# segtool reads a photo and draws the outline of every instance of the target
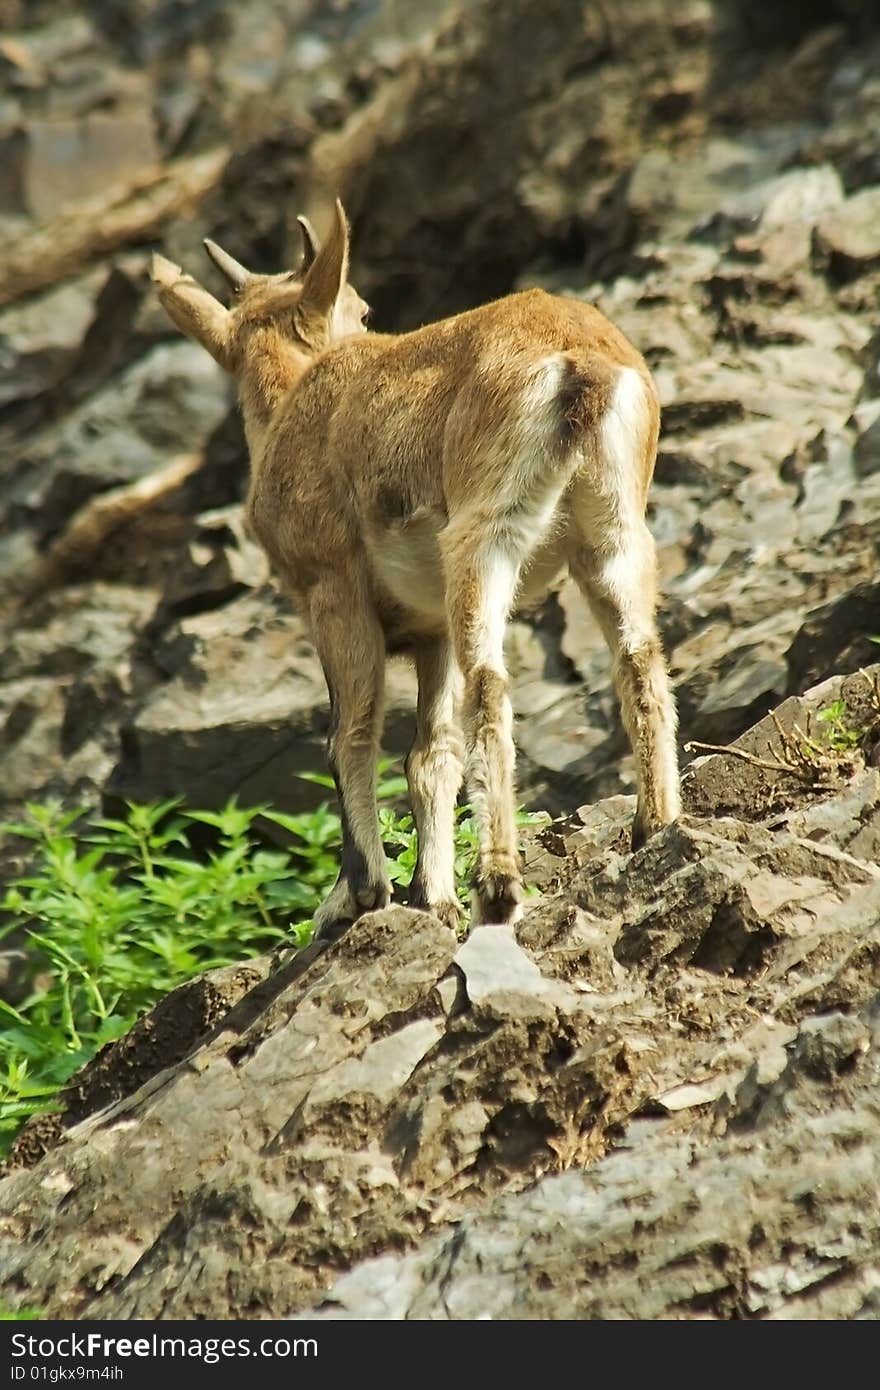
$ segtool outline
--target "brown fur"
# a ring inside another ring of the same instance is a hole
[[[674,818],[678,809],[674,709],[654,624],[655,584],[653,544],[643,522],[656,452],[660,413],[655,388],[641,355],[595,307],[532,289],[400,336],[363,333],[364,304],[347,282],[348,232],[340,204],[332,229],[303,274],[245,278],[229,311],[162,257],[153,270],[170,317],[237,376],[251,455],[250,524],[311,628],[325,670],[335,713],[331,755],[343,809],[347,840],[341,877],[318,919],[326,929],[387,898],[390,889],[378,832],[374,795],[386,652],[411,651],[420,681],[419,727],[408,768],[421,847],[413,897],[426,906],[452,912],[451,818],[461,769],[452,698],[458,670],[463,678],[466,778],[482,838],[474,907],[479,919],[512,920],[521,897],[515,832],[511,712],[500,642],[507,613],[517,600],[538,592],[567,564],[592,603],[612,650],[625,725],[636,752],[639,778],[638,838]]]

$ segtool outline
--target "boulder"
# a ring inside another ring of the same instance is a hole
[[[21,193],[25,211],[35,219],[46,220],[97,194],[104,192],[109,184],[132,185],[156,164],[157,154],[153,121],[149,110],[135,110],[128,113],[92,112],[78,119],[31,120],[28,124],[25,149],[22,153]]]
[[[155,606],[156,595],[147,590],[98,584],[73,587],[50,595],[2,633],[0,708],[3,714],[2,756],[4,773],[0,794],[5,813],[15,813],[24,801],[40,795],[56,795],[93,805],[118,756],[118,719],[131,693],[129,658],[134,634]]]
[[[272,591],[259,590],[168,626],[140,656],[165,679],[156,684],[121,730],[122,755],[107,788],[110,796],[149,801],[179,794],[192,806],[215,809],[235,794],[242,806],[268,802],[287,812],[313,807],[328,794],[300,775],[325,770],[329,710],[322,670],[301,620]],[[386,748],[402,756],[412,739],[413,680],[407,667],[392,665],[389,672]]]
[[[868,1189],[878,1178],[876,1010],[869,1008],[854,1017],[838,1012],[805,1021],[789,1041],[785,1027],[768,1037],[763,1063],[756,1062],[731,1099],[713,1107],[726,1136],[710,1146],[654,1117],[641,1120],[638,1139],[625,1140],[591,1169],[544,1177],[526,1191],[497,1197],[478,1212],[468,1213],[452,1232],[437,1232],[408,1253],[390,1253],[364,1261],[338,1279],[319,1303],[298,1317],[318,1320],[491,1319],[840,1319],[877,1317],[873,1247],[880,1235]],[[664,1099],[712,1111],[713,1084],[677,1088]],[[852,1230],[851,1213],[865,1203],[871,1215]],[[783,1073],[773,1078],[775,1057],[786,1057]]]
[[[96,292],[107,277],[99,268],[21,304],[0,311],[0,351],[4,368],[0,392],[0,405],[33,397],[57,385],[74,359],[92,319]]]
[[[854,461],[857,474],[862,477],[877,473],[880,469],[880,402],[877,402],[878,410],[876,417],[862,432],[856,441],[854,448]]]
[[[880,635],[880,582],[858,584],[833,601],[811,612],[797,632],[787,655],[789,692],[799,690],[835,673],[847,673],[869,666],[878,656],[878,645],[875,639]]]
[[[880,186],[863,189],[853,195],[839,208],[821,217],[815,229],[813,246],[816,262],[826,268],[829,278],[837,284],[852,280],[880,266]]]
[[[222,421],[228,408],[228,382],[204,351],[186,341],[157,346],[42,435],[28,454],[23,474],[16,482],[16,520],[25,512],[43,538],[59,530],[74,510],[101,490],[146,476],[171,453],[186,452],[202,444],[212,428]]]

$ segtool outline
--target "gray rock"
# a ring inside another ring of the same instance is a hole
[[[860,434],[854,447],[854,457],[856,472],[861,478],[880,471],[880,413],[877,418]]]
[[[51,388],[61,380],[80,346],[94,315],[95,295],[107,276],[99,269],[0,313],[0,404],[32,397]]]
[[[239,529],[247,467],[226,381],[199,350],[174,337],[142,278],[149,245],[159,244],[219,292],[199,248],[207,232],[262,270],[295,260],[294,211],[320,214],[340,191],[355,225],[353,276],[387,330],[437,317],[523,283],[596,301],[644,351],[662,390],[665,430],[650,511],[663,587],[660,622],[679,699],[681,740],[731,739],[760,760],[780,736],[771,719],[743,732],[784,691],[873,659],[879,484],[872,460],[876,370],[877,19],[836,0],[837,29],[815,27],[819,6],[721,6],[712,25],[704,2],[591,7],[517,0],[448,5],[306,7],[105,3],[97,20],[45,0],[0,54],[0,190],[6,239],[36,246],[22,225],[36,195],[54,208],[100,184],[114,235],[80,202],[37,258],[42,295],[30,299],[6,276],[0,542],[4,817],[31,795],[266,799],[293,809],[326,795],[295,775],[322,767],[327,715],[323,681],[301,623],[265,585],[265,568]],[[796,779],[725,753],[697,760],[687,772],[683,821],[630,854],[633,777],[602,640],[572,584],[509,632],[522,797],[567,813],[526,836],[527,913],[515,932],[483,927],[462,944],[431,917],[397,908],[367,917],[338,942],[181,989],[75,1082],[65,1116],[28,1127],[0,1189],[0,1279],[4,1299],[68,1317],[286,1316],[322,1305],[321,1316],[876,1316],[876,987],[880,789],[872,685],[854,671],[778,707],[789,737],[838,697],[865,726],[865,749]],[[85,500],[203,448],[206,466],[140,524],[107,538],[84,575],[68,570],[18,601],[39,556]],[[231,156],[218,186],[161,214],[118,193],[160,147],[168,156],[218,148]],[[412,678],[391,664],[388,746],[402,752],[412,735]],[[62,179],[33,184],[72,133],[84,137]]]
[[[133,638],[154,607],[156,596],[148,590],[98,584],[67,589],[47,596],[25,616],[0,633],[0,670],[0,708],[3,718],[1,801],[10,809],[41,793],[80,798],[93,803],[99,786],[106,780],[118,755],[116,726],[120,708],[131,694],[129,663]]]
[[[847,673],[869,666],[876,660],[878,648],[871,638],[880,635],[880,583],[857,584],[832,602],[812,611],[797,632],[787,655],[789,692],[800,690],[836,673]]]
[[[26,145],[22,153],[21,187],[24,210],[38,220],[46,220],[106,190],[108,184],[130,185],[142,177],[156,164],[157,152],[153,122],[148,109],[124,114],[93,112],[77,120],[31,120],[27,127]]]
[[[880,329],[869,338],[861,353],[861,361],[865,371],[865,375],[859,399],[866,401],[880,400]]]
[[[622,805],[594,808],[564,829],[558,889],[529,911],[517,931],[479,927],[464,944],[428,915],[397,908],[365,916],[335,944],[311,946],[238,1000],[184,1059],[154,1051],[149,1072],[131,1075],[132,1056],[105,1054],[99,1079],[106,1108],[93,1110],[87,1092],[33,1169],[17,1168],[0,1182],[0,1287],[54,1312],[83,1317],[238,1316],[257,1303],[271,1315],[321,1308],[321,1316],[616,1316],[658,1316],[699,1306],[717,1316],[779,1312],[804,1295],[819,1309],[857,1308],[860,1273],[877,1233],[852,1218],[877,1153],[874,965],[880,916],[880,872],[854,834],[853,788],[831,788],[787,823],[686,819],[631,855],[617,847]],[[792,1181],[829,1164],[839,1176],[819,1207],[788,1202]],[[832,1248],[841,1279],[833,1298],[815,1276]],[[762,1192],[762,1236],[746,1192]],[[862,787],[877,812],[880,779]],[[379,1265],[356,1266],[377,1251],[387,1252]],[[801,1257],[785,1257],[796,1229]],[[351,1278],[335,1283],[339,1266],[355,1267]],[[433,1289],[442,1268],[446,1302]]]
[[[466,994],[475,1012],[494,1012],[499,1015],[552,1017],[556,1006],[570,1009],[577,1001],[571,990],[545,978],[538,967],[518,944],[510,927],[489,925],[484,929],[474,930],[455,956],[455,963],[463,974]]]
[[[170,679],[156,685],[122,732],[123,755],[109,787],[113,795],[145,801],[182,793],[191,805],[216,808],[234,794],[243,806],[267,802],[288,811],[310,808],[328,797],[326,790],[302,779],[300,774],[324,770],[329,714],[326,689],[319,662],[300,619],[280,608],[269,592],[259,590],[216,610],[185,618],[164,634],[155,659]],[[412,738],[413,678],[407,667],[390,667],[386,747],[401,755]]]
[[[811,226],[823,215],[838,207],[844,200],[844,189],[839,175],[832,165],[826,164],[812,168],[788,170],[771,178],[755,181],[755,166],[748,167],[748,187],[725,199],[713,214],[709,225],[699,228],[700,235],[705,235],[709,229],[715,238],[731,239],[738,233],[755,231],[766,233],[800,222]],[[729,158],[735,158],[740,146],[733,145]],[[713,205],[717,204],[720,187],[716,185]]]
[[[133,635],[149,616],[156,598],[149,590],[97,584],[72,587],[43,600],[28,622],[22,622],[10,633],[0,658],[4,681],[33,675],[61,677],[75,675],[96,664],[111,665],[128,657]]]
[[[58,530],[75,509],[99,491],[140,478],[160,465],[170,453],[187,452],[205,445],[212,430],[226,417],[229,388],[224,376],[204,351],[185,341],[155,347],[45,433],[28,455],[22,476],[13,483],[19,506],[29,512],[42,536]]]
[[[839,174],[833,166],[827,164],[811,168],[791,170],[764,185],[760,195],[761,206],[760,227],[765,231],[789,225],[793,221],[815,222],[823,214],[839,206],[844,201],[844,190]]]
[[[814,239],[814,254],[819,264],[827,267],[827,273],[832,280],[839,283],[854,279],[880,265],[880,187],[864,188],[853,195],[838,209],[822,217],[815,228]]]
[[[500,1197],[482,1211],[469,1214],[452,1233],[437,1233],[411,1253],[366,1261],[338,1280],[321,1304],[301,1316],[334,1319],[605,1319],[706,1317],[823,1318],[877,1317],[875,1244],[880,1233],[868,1192],[878,1178],[876,1014],[869,1012],[855,1019],[837,1014],[803,1023],[782,1079],[761,1091],[759,1133],[752,1132],[735,1110],[727,1116],[728,1133],[707,1148],[656,1123],[634,1145],[625,1144],[590,1170],[543,1178],[526,1193]],[[849,1212],[868,1204],[868,1222],[850,1223]],[[835,1082],[845,1066],[855,1072],[845,1088]],[[816,1183],[815,1173],[833,1173],[833,1181]],[[802,1163],[805,1149],[811,1156],[809,1177]],[[768,1218],[779,1210],[787,1214],[781,1224]]]

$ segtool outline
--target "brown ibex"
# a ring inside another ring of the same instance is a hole
[[[458,918],[453,849],[454,808],[463,773],[457,708],[462,695],[465,781],[481,839],[472,897],[475,921],[510,922],[519,917],[522,890],[515,819],[512,718],[503,648],[506,621],[514,605],[535,600],[567,567],[586,596],[613,655],[613,674],[637,767],[638,801],[632,837],[634,847],[679,814],[675,708],[655,624],[655,552],[644,518],[660,428],[657,393],[643,357],[596,308],[532,289],[401,335],[365,333],[367,307],[347,281],[349,238],[343,207],[337,202],[331,231],[321,247],[302,218],[306,252],[300,271],[274,276],[253,275],[211,241],[205,247],[235,291],[230,310],[165,258],[154,257],[153,275],[170,318],[237,378],[252,468],[247,510],[250,524],[310,629],[325,673],[332,707],[329,758],[339,795],[344,835],[340,877],[316,918],[324,934],[389,901],[391,891],[377,817],[376,780],[386,655],[405,651],[414,658],[418,679],[417,733],[406,767],[418,837],[418,859],[409,899],[452,922]]]

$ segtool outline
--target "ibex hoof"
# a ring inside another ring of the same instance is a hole
[[[354,892],[346,879],[339,881],[315,915],[314,939],[330,941],[335,941],[357,920],[368,912],[388,906],[391,900],[390,885],[381,883],[364,885]]]
[[[632,824],[630,845],[632,853],[643,847],[647,840],[649,832],[643,819],[637,814]]]
[[[446,926],[456,933],[461,928],[464,916],[461,904],[456,900],[429,905],[424,909],[437,918]]]
[[[349,929],[353,924],[351,919],[326,920],[315,928],[312,940],[332,943],[340,939]]]
[[[634,852],[642,848],[646,843],[648,839],[674,821],[674,817],[670,816],[653,822],[648,822],[638,811],[633,822],[631,833],[631,851]]]
[[[410,886],[407,899],[409,907],[429,914],[437,918],[455,932],[462,924],[464,914],[461,904],[453,896],[448,899],[434,900],[416,875]]]
[[[391,892],[389,887],[382,884],[361,887],[354,895],[354,899],[357,906],[359,916],[367,912],[381,909],[387,907],[391,900]]]
[[[522,882],[518,873],[496,872],[486,873],[478,872],[473,881],[472,903],[474,924],[513,924],[522,917]]]

